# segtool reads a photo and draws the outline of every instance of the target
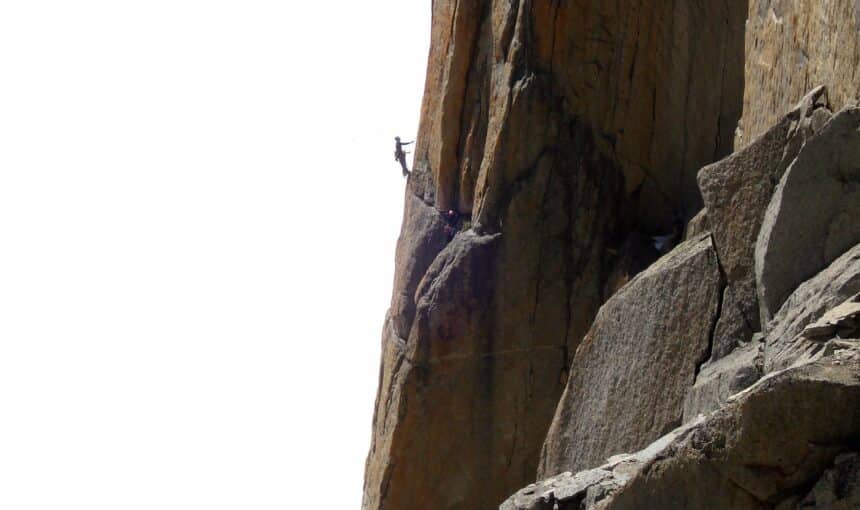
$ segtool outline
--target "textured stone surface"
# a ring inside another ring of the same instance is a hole
[[[424,160],[433,177],[436,203],[443,209],[457,207],[464,213],[477,212],[483,199],[508,190],[481,184],[483,175],[503,157],[513,164],[518,155],[496,151],[491,142],[505,129],[519,127],[505,106],[532,73],[551,79],[554,95],[564,99],[564,107],[591,129],[602,153],[618,163],[625,173],[627,191],[639,205],[642,220],[654,226],[672,221],[679,208],[691,215],[701,204],[694,177],[699,167],[731,152],[734,128],[741,113],[743,86],[743,37],[746,3],[698,0],[686,2],[659,2],[652,0],[626,0],[616,3],[581,0],[561,3],[549,0],[488,0],[469,2],[442,0],[434,2],[434,21],[420,138],[427,140],[416,148],[416,160]],[[526,157],[541,146],[524,137],[517,146]]]
[[[791,292],[800,284],[826,267],[834,260],[860,241],[860,173],[860,109],[847,109],[836,114],[816,135],[809,139],[782,178],[768,206],[756,245],[755,256],[756,280],[763,324],[773,316]]]
[[[618,243],[637,228],[648,236],[700,209],[694,170],[731,150],[733,128],[741,112],[744,6],[720,1],[665,2],[626,0],[619,4],[593,1],[557,2],[549,0],[435,0],[433,4],[432,39],[424,101],[397,260],[394,293],[383,336],[383,355],[371,450],[366,463],[364,509],[435,508],[493,508],[514,489],[532,480],[542,442],[565,383],[572,355],[613,286],[607,282],[609,273],[619,268],[618,286],[642,268],[619,262]],[[461,211],[463,229],[449,245],[438,212],[452,208]]]
[[[714,362],[730,354],[734,349],[750,340],[754,334],[753,327],[742,312],[741,302],[736,296],[738,291],[734,287],[728,286],[724,289],[720,315],[716,324],[712,340],[711,356],[710,361]]]
[[[699,414],[706,414],[720,408],[727,401],[729,397],[747,388],[760,379],[763,374],[763,344],[758,341],[754,341],[749,344],[736,349],[726,356],[703,365],[696,379],[694,386],[688,390],[684,403],[684,422],[689,422]]]
[[[798,287],[787,300],[771,322],[766,339],[765,367],[768,372],[785,368],[800,359],[819,352],[821,347],[819,342],[811,342],[803,337],[802,332],[806,326],[820,319],[829,310],[846,301],[860,291],[860,243],[833,262],[829,267]]]
[[[722,282],[710,238],[707,234],[679,246],[629,283],[602,307],[592,328],[578,349],[572,363],[571,374],[543,448],[539,477],[551,476],[564,471],[574,471],[596,466],[611,454],[638,450],[682,422],[684,394],[693,384],[698,366],[709,356],[709,338],[718,310]]]
[[[858,64],[860,58],[860,7],[855,0],[750,0],[746,37],[745,83],[743,117],[736,148],[740,148],[750,143],[776,123],[781,115],[813,87],[819,85],[827,86],[834,111],[857,102],[860,97],[860,81],[858,77]]]
[[[710,226],[706,209],[702,209],[689,221],[685,229],[685,235],[684,240],[688,240],[710,231]]]
[[[586,509],[599,508],[601,503],[623,487],[644,465],[652,461],[657,456],[664,453],[669,445],[688,434],[702,423],[702,419],[673,430],[644,449],[633,454],[617,455],[599,467],[577,473],[566,472],[530,485],[513,495],[500,506],[500,510],[525,510]]]
[[[740,386],[728,382],[742,372],[731,350],[756,328],[749,273],[727,271],[730,287],[726,291],[708,239],[688,233],[689,243],[634,278],[650,261],[648,239],[687,221],[702,207],[695,171],[729,153],[744,100],[747,105],[740,146],[763,133],[811,87],[827,84],[833,106],[842,107],[857,89],[856,22],[848,23],[846,1],[752,1],[745,88],[743,78],[745,1],[570,0],[435,0],[425,96],[398,252],[393,297],[383,333],[383,351],[371,449],[367,460],[364,509],[494,509],[510,493],[534,480],[541,447],[555,412],[567,414],[549,434],[563,448],[546,453],[560,461],[595,466],[610,454],[636,450],[681,422],[684,398],[699,374],[699,409],[711,408]],[[783,357],[794,376],[774,376],[735,397],[701,423],[651,449],[662,453],[616,459],[610,468],[579,477],[570,492],[580,506],[612,504],[622,508],[711,508],[769,508],[791,496],[799,501],[833,461],[831,447],[845,424],[809,417],[855,397],[838,379],[851,361],[803,376],[795,364],[853,351],[850,341],[832,340],[819,345],[819,352]],[[818,320],[852,277],[832,275],[808,284],[809,309],[796,301],[782,320],[768,326],[785,334],[768,337],[766,356],[773,362],[811,321]],[[751,207],[728,223],[740,242],[758,227]],[[796,146],[782,141],[759,151],[758,161],[789,161]],[[462,213],[460,231],[450,241],[439,213],[450,208]],[[767,204],[770,182],[738,190],[738,198]],[[820,127],[827,116],[821,107],[806,117],[809,126]],[[689,224],[702,232],[714,228],[712,213]],[[749,245],[737,244],[738,259],[748,266]],[[785,136],[803,127],[788,120]],[[617,291],[593,326],[598,308]],[[788,250],[779,256],[803,258]]]
[[[816,322],[805,327],[803,333],[804,337],[811,340],[826,340],[837,336],[841,338],[847,338],[860,337],[860,294],[850,297],[846,302],[829,311]]]
[[[527,488],[512,497],[500,507],[504,510],[653,510],[675,508],[690,510],[763,510],[794,501],[818,480],[820,502],[825,503],[833,475],[847,475],[845,480],[855,480],[854,485],[844,484],[850,498],[857,491],[853,468],[840,454],[851,451],[860,435],[860,350],[846,349],[821,360],[774,374],[734,397],[720,410],[670,433],[637,454],[617,457],[590,473],[565,474]],[[600,493],[600,498],[590,498],[589,491]],[[839,491],[840,497],[845,499],[846,491]]]
[[[829,118],[829,111],[826,107],[826,91],[820,87],[808,95],[773,127],[749,146],[718,162],[705,167],[698,173],[698,180],[707,210],[709,224],[714,237],[714,244],[729,286],[723,312],[715,340],[719,348],[714,350],[715,359],[725,355],[739,342],[748,341],[753,332],[760,330],[754,265],[755,245],[769,202],[779,181],[796,156],[805,139],[814,132],[813,120],[818,112]]]
[[[797,508],[807,509],[836,510],[855,510],[860,508],[860,453],[849,453],[837,457],[832,468],[827,470],[812,490],[800,503]]]

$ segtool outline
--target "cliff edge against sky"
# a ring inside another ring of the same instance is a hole
[[[826,508],[823,498],[856,502],[860,425],[857,409],[860,375],[854,297],[860,290],[860,139],[860,111],[852,108],[860,94],[860,10],[853,1],[671,1],[435,0],[427,79],[413,171],[408,181],[392,301],[383,330],[381,371],[362,506],[366,509],[480,509],[627,508]],[[830,479],[854,481],[841,493]]]

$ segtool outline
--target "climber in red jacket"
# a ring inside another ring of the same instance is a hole
[[[414,143],[414,141],[410,142],[402,142],[398,135],[395,139],[396,145],[394,154],[395,158],[401,165],[404,178],[410,174],[406,161],[406,154],[409,154],[403,150],[404,146]]]

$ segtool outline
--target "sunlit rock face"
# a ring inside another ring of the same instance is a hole
[[[749,0],[749,11],[746,34],[745,83],[743,117],[738,130],[737,148],[748,145],[766,131],[808,91],[819,85],[827,86],[831,105],[834,111],[856,103],[860,97],[860,76],[857,71],[860,60],[860,6],[856,0]]]
[[[493,509],[515,490],[534,480],[542,444],[568,378],[570,363],[599,308],[612,293],[659,257],[650,236],[670,236],[673,225],[682,224],[702,208],[695,174],[701,166],[729,154],[742,103],[745,2],[625,0],[621,2],[528,0],[433,1],[432,43],[414,169],[409,181],[391,306],[383,330],[383,352],[371,450],[367,460],[364,509]],[[707,238],[700,258],[710,264],[714,283],[702,291],[713,302],[721,279]],[[690,354],[688,380],[707,349],[707,340]],[[443,213],[455,210],[457,235],[450,239],[451,221]],[[660,250],[671,251],[673,238]]]

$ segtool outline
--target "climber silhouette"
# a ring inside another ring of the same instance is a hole
[[[396,136],[395,139],[396,145],[394,154],[395,160],[399,162],[402,168],[404,178],[410,174],[406,161],[406,155],[408,152],[403,151],[403,147],[411,144],[415,141],[409,142],[401,142],[400,136]]]

